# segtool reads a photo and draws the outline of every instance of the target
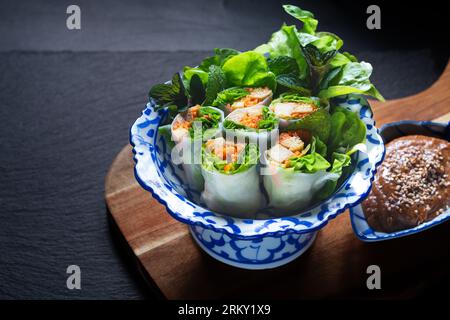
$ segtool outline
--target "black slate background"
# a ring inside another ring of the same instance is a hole
[[[255,1],[211,1],[196,0],[188,2],[162,1],[112,1],[78,2],[82,10],[82,31],[68,31],[65,27],[65,9],[70,3],[66,1],[0,2],[0,295],[0,299],[100,298],[107,299],[129,299],[154,297],[140,276],[129,252],[108,217],[103,199],[105,174],[118,151],[128,142],[128,129],[143,108],[150,85],[169,79],[172,73],[186,65],[195,65],[215,46],[249,49],[267,40],[271,32],[277,29],[282,21],[292,22],[282,14],[278,1],[260,3]],[[420,35],[398,38],[405,31],[386,17],[386,30],[369,32],[364,25],[366,15],[362,4],[355,7],[344,1],[338,4],[327,1],[301,1],[303,6],[316,13],[323,29],[336,31],[346,42],[346,48],[363,60],[370,61],[374,67],[373,81],[387,98],[395,98],[419,92],[433,83],[441,73],[448,58],[448,44]],[[82,291],[71,291],[66,288],[66,267],[71,264],[80,265],[82,272]]]

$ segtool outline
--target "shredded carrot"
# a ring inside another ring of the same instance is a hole
[[[231,163],[229,163],[225,165],[223,170],[225,171],[223,172],[227,172],[231,170],[232,170],[233,166],[233,164]]]
[[[178,121],[174,123],[173,128],[175,130],[180,128],[189,129],[191,126],[192,125],[191,122],[183,120],[179,121]]]
[[[262,120],[262,114],[260,115],[250,115],[246,114],[240,121],[241,124],[247,127],[257,129],[259,121]]]
[[[248,107],[253,106],[259,103],[260,101],[260,99],[251,97],[252,96],[246,96],[243,101],[244,101],[245,108],[246,107]]]

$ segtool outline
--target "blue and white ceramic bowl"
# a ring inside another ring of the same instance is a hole
[[[450,219],[450,210],[449,210],[430,221],[424,223],[412,228],[391,233],[378,232],[372,229],[367,222],[361,205],[358,205],[350,209],[350,214],[352,226],[357,236],[362,240],[368,242],[373,242],[397,238],[417,233],[432,227]],[[396,138],[407,135],[413,135],[417,134],[438,137],[450,141],[450,123],[419,122],[417,121],[401,121],[399,122],[387,124],[381,128],[380,133],[385,143],[389,142]]]
[[[329,220],[334,218],[346,209],[359,203],[367,196],[377,167],[383,159],[385,150],[383,142],[375,125],[372,112],[366,100],[359,96],[350,96],[333,101],[338,105],[358,113],[367,128],[367,153],[357,152],[354,156],[354,169],[331,197],[293,216],[265,219],[241,219],[217,214],[198,204],[198,193],[189,189],[183,178],[182,168],[172,164],[167,140],[163,136],[158,134],[158,127],[168,114],[166,110],[155,111],[150,102],[131,128],[130,139],[134,154],[136,178],[143,188],[147,190],[161,203],[166,206],[168,212],[176,219],[190,226],[191,233],[199,246],[216,259],[230,265],[248,269],[263,269],[276,267],[288,263],[305,252],[314,241],[317,231],[325,226]]]

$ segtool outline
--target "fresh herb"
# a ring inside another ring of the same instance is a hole
[[[158,84],[152,87],[149,92],[149,97],[156,102],[155,109],[156,110],[167,108],[170,112],[172,116],[180,112],[185,111],[188,107],[188,96],[185,88],[183,82],[179,73],[175,73],[170,84]]]
[[[213,65],[209,66],[208,81],[206,87],[206,93],[205,100],[202,105],[212,105],[218,95],[218,93],[224,90],[227,87],[225,75],[220,67]]]
[[[190,81],[189,89],[190,99],[190,104],[193,105],[202,104],[202,103],[205,99],[205,89],[202,82],[200,78],[196,73],[195,75],[193,75]]]

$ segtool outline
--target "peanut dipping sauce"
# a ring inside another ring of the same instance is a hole
[[[430,220],[443,213],[450,203],[450,184],[449,180],[450,170],[450,143],[444,140],[420,135],[411,135],[395,139],[386,145],[386,156],[375,177],[370,195],[363,201],[362,205],[368,223],[374,230],[388,233],[411,228]]]

